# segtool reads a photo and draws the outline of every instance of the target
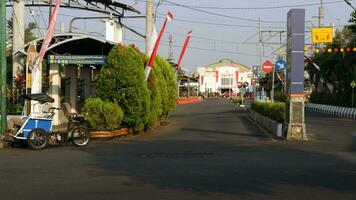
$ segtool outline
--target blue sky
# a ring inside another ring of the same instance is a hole
[[[173,13],[175,20],[168,25],[161,45],[158,52],[166,58],[168,55],[168,37],[170,32],[173,37],[173,58],[177,61],[186,33],[190,30],[194,31],[184,59],[181,65],[193,72],[196,71],[196,67],[207,65],[218,61],[224,58],[230,58],[239,63],[249,66],[259,65],[258,49],[256,44],[243,44],[248,38],[252,38],[247,41],[253,43],[258,41],[258,36],[253,37],[258,31],[258,19],[260,16],[263,34],[265,39],[271,37],[273,33],[264,32],[269,30],[276,31],[286,31],[286,14],[295,4],[297,8],[305,8],[306,14],[307,27],[317,26],[318,5],[310,5],[313,4],[319,4],[321,0],[296,0],[292,1],[284,0],[222,0],[218,1],[214,0],[173,0],[167,1],[163,0],[161,4],[157,7],[158,0],[154,0],[156,4],[155,8],[158,14],[156,24],[157,32],[161,28],[165,15],[169,10]],[[329,26],[332,22],[337,26],[347,24],[352,9],[342,1],[336,0],[324,0],[325,16],[325,26]],[[103,16],[92,12],[81,11],[66,9],[61,9],[58,21],[66,23],[66,29],[71,18],[75,16]],[[83,30],[105,34],[104,24],[98,20],[90,21],[76,21],[75,26]],[[30,8],[36,14],[32,15],[27,15],[26,21],[38,21],[41,27],[44,28],[48,15],[48,8],[41,8]],[[144,40],[140,37],[126,30],[124,38],[126,44],[134,44],[144,51]],[[139,32],[145,34],[145,19],[124,19],[122,22],[126,25],[133,28]],[[143,16],[145,13],[146,0],[123,0],[119,2],[128,4],[140,10]],[[269,58],[275,58],[278,54],[271,54],[281,45],[266,45],[264,48],[264,56],[263,61]],[[279,42],[279,36],[268,40],[271,42]],[[203,10],[214,13],[215,15],[202,12],[193,9]],[[356,6],[356,0],[351,1],[351,3]],[[127,15],[137,15],[128,11]],[[305,42],[310,44],[310,38]],[[43,34],[44,30],[40,30],[39,33]],[[30,13],[28,7],[25,12]],[[218,16],[218,15],[223,15],[228,17]],[[284,42],[285,37],[281,38]],[[306,4],[302,7],[298,6]]]

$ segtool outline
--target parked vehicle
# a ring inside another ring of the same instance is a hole
[[[71,142],[75,145],[79,147],[85,146],[89,143],[90,139],[89,131],[87,127],[84,122],[84,117],[77,115],[66,115],[68,118],[68,125],[66,131],[53,131],[52,128],[53,122],[53,118],[55,114],[54,110],[59,110],[63,108],[50,107],[48,112],[43,112],[43,107],[48,104],[54,102],[54,99],[49,96],[45,94],[31,94],[25,96],[25,100],[26,99],[38,102],[39,108],[39,112],[35,113],[31,113],[24,123],[12,137],[11,143],[22,142],[27,143],[30,148],[36,150],[46,149],[49,143],[64,143]]]

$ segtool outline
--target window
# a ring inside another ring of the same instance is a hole
[[[233,81],[233,78],[221,78],[221,85],[225,86],[230,85],[232,85]]]

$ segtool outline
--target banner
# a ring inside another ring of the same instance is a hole
[[[61,0],[57,0],[57,2],[51,16],[51,20],[45,37],[42,44],[38,57],[36,62],[36,66],[38,66],[38,64],[42,62],[43,59],[49,45],[52,39],[52,38],[55,28],[57,17]]]
[[[149,76],[151,70],[153,66],[155,58],[157,53],[161,38],[162,38],[163,34],[167,24],[167,22],[169,22],[173,20],[173,16],[171,12],[169,11],[166,18],[164,23],[161,29],[155,44],[154,48],[147,65],[145,71],[145,80],[147,80]]]
[[[148,51],[147,52],[149,57],[151,56],[156,42],[158,37],[157,32],[155,26],[155,24],[153,24],[153,28],[152,35],[150,43],[148,47]]]
[[[177,67],[179,67],[181,63],[182,59],[184,55],[188,44],[191,36],[192,35],[192,31],[189,31],[187,35],[183,46],[182,51],[180,55]]]
[[[218,83],[219,73],[219,71],[214,72],[216,73],[216,83]]]
[[[204,83],[204,76],[201,76],[201,85],[205,84]]]
[[[41,93],[42,91],[42,73],[40,70],[39,65],[40,65],[49,46],[55,29],[56,21],[58,13],[61,0],[57,0],[57,2],[55,6],[51,16],[51,20],[40,50],[38,57],[35,64],[32,69],[32,84],[31,93]]]
[[[237,71],[235,72],[236,78],[236,85],[239,81],[239,72]]]

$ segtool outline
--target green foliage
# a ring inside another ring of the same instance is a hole
[[[285,108],[285,103],[272,103],[253,101],[251,104],[251,109],[262,115],[263,115],[272,119],[275,121],[282,123],[284,122]]]
[[[105,128],[110,129],[116,129],[120,128],[121,123],[124,115],[122,110],[117,104],[110,102],[105,102],[102,106],[102,111],[104,118],[105,124]]]
[[[274,96],[274,100],[282,102],[285,102],[287,98],[287,95],[285,93],[281,92],[275,92]]]
[[[111,102],[106,102],[102,100],[99,98],[88,98],[85,102],[85,103],[82,109],[82,113],[84,114],[85,120],[89,123],[90,127],[96,130],[104,130],[111,129],[109,130],[120,128],[121,123],[123,118],[123,112],[120,107],[116,104]]]
[[[235,104],[242,104],[242,98],[237,96],[235,97],[231,97],[230,100]]]
[[[82,113],[84,114],[85,119],[93,129],[104,129],[105,125],[104,119],[102,116],[102,105],[105,103],[99,98],[88,98],[85,103],[82,109]]]
[[[350,86],[351,81],[356,79],[356,52],[347,52],[346,49],[344,52],[330,53],[314,53],[311,57],[314,62],[321,68],[318,70],[311,64],[307,63],[306,69],[310,77],[306,82],[314,86],[316,91],[313,92],[310,98],[311,102],[343,106],[351,106],[351,96],[352,90]],[[356,12],[353,12],[349,21],[353,24],[340,31],[336,30],[333,44],[325,45],[325,48],[332,48],[330,49],[339,48],[353,48],[356,41],[355,32],[356,34]]]
[[[321,92],[313,91],[310,96],[310,102],[320,104],[331,105],[347,107],[351,105],[351,94],[346,95],[338,93],[333,94],[326,90],[326,91]],[[354,102],[355,104],[356,102],[356,101]]]
[[[155,124],[157,120],[161,117],[163,110],[162,97],[162,93],[163,91],[165,95],[166,93],[166,87],[164,87],[163,83],[165,83],[159,66],[155,65],[151,71],[150,75],[148,79],[148,88],[150,91],[151,102],[150,107],[150,112],[147,124],[146,125],[147,128],[152,128]],[[146,57],[145,59],[147,63],[148,58]]]
[[[111,50],[108,56],[107,64],[103,66],[97,77],[96,88],[97,96],[104,100],[117,103],[122,109],[124,113],[124,117],[123,122],[128,125],[137,129],[141,128],[148,122],[150,106],[150,95],[144,75],[144,63],[141,55],[133,48],[120,45],[118,45]]]
[[[160,68],[163,76],[163,81],[164,79],[165,83],[160,83],[162,91],[162,100],[163,108],[162,117],[168,117],[170,113],[174,111],[176,107],[177,93],[177,80],[174,72],[173,69],[167,60],[160,56],[157,56],[155,62]],[[164,88],[165,86],[163,85],[166,85],[166,89],[167,93],[165,94]]]

